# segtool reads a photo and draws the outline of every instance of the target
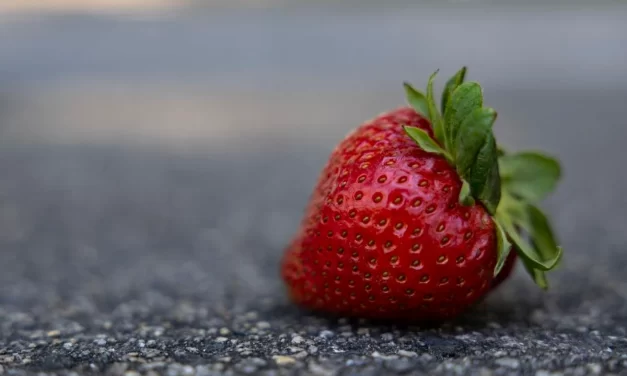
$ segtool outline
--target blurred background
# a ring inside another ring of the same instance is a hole
[[[260,296],[281,296],[276,264],[298,220],[317,173],[333,146],[347,131],[381,112],[403,104],[402,80],[424,88],[429,73],[441,69],[438,91],[447,77],[466,64],[470,79],[483,83],[487,103],[499,111],[497,137],[508,148],[548,149],[564,161],[565,181],[547,204],[567,254],[564,268],[553,278],[558,296],[567,296],[574,275],[591,289],[609,289],[624,297],[627,282],[619,270],[626,266],[624,225],[624,153],[627,86],[627,5],[621,2],[533,1],[416,1],[149,0],[3,0],[0,6],[0,303],[20,310],[68,300],[86,309],[113,309],[128,299],[199,297],[207,301],[235,297],[236,304],[249,304]],[[592,298],[605,299],[607,295],[592,293]]]

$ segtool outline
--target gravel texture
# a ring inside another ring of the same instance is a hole
[[[316,316],[293,307],[285,299],[276,266],[286,240],[294,229],[315,174],[328,151],[318,147],[267,148],[250,154],[169,154],[155,150],[134,150],[110,147],[35,147],[5,148],[1,153],[0,210],[0,374],[15,375],[29,374],[192,375],[383,375],[387,374],[438,375],[568,375],[627,374],[627,259],[624,249],[627,239],[619,224],[624,225],[624,201],[617,201],[625,177],[610,170],[585,170],[595,165],[585,156],[563,147],[567,165],[580,165],[565,182],[603,181],[603,189],[582,191],[564,189],[548,203],[567,251],[565,266],[551,276],[552,290],[540,293],[522,273],[464,317],[439,327],[418,327]],[[599,201],[594,209],[582,196]],[[604,217],[594,210],[606,210]]]

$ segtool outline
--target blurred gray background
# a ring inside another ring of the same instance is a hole
[[[627,82],[627,7],[599,2],[594,5],[495,5],[488,2],[453,2],[438,6],[399,1],[387,2],[342,2],[334,7],[326,2],[297,1],[278,6],[279,1],[236,1],[230,8],[212,1],[189,2],[189,6],[166,7],[166,0],[129,0],[138,7],[114,6],[125,2],[101,0],[95,10],[70,0],[55,0],[67,6],[60,8],[0,13],[0,86],[3,108],[3,142],[150,145],[184,150],[189,147],[233,149],[235,145],[283,140],[329,145],[349,129],[374,114],[403,103],[400,83],[407,79],[422,87],[431,71],[441,68],[440,82],[465,63],[470,69],[471,77],[484,83],[488,100],[501,111],[500,127],[505,143],[526,143],[533,133],[576,127],[581,116],[589,116],[598,109],[574,105],[606,95],[616,98]],[[572,105],[571,118],[554,119],[561,104]],[[556,137],[546,137],[546,142],[557,142]]]
[[[401,81],[408,80],[423,88],[431,71],[441,69],[437,88],[462,65],[469,66],[469,78],[483,83],[487,103],[498,110],[497,135],[501,143],[512,149],[546,149],[563,160],[565,176],[561,187],[546,205],[565,249],[564,267],[551,275],[552,291],[539,293],[522,273],[499,294],[499,304],[511,307],[514,323],[538,308],[555,325],[566,317],[572,324],[624,335],[627,316],[626,202],[623,194],[627,111],[627,6],[618,2],[520,2],[459,1],[455,2],[361,1],[170,2],[166,0],[65,2],[2,2],[0,12],[0,317],[35,317],[36,326],[7,321],[0,331],[6,338],[24,331],[55,327],[62,319],[89,325],[71,315],[80,311],[103,320],[136,311],[148,317],[161,309],[171,313],[182,300],[196,309],[221,307],[225,310],[259,308],[263,299],[284,305],[277,263],[286,242],[295,228],[317,174],[331,149],[347,131],[379,113],[404,104]]]

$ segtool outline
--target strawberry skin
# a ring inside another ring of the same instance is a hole
[[[315,185],[298,230],[285,252],[281,264],[281,275],[294,302],[308,309],[338,315],[380,319],[400,319],[414,321],[436,321],[455,317],[483,298],[508,278],[519,259],[535,282],[542,288],[549,287],[545,274],[558,265],[562,255],[546,215],[535,205],[555,188],[560,175],[560,165],[556,160],[537,152],[507,153],[497,145],[492,128],[497,116],[494,109],[483,106],[482,88],[477,82],[464,82],[465,66],[449,79],[443,92],[440,113],[434,101],[433,81],[437,72],[430,76],[426,95],[405,83],[408,106],[389,111],[359,126],[345,137],[332,152]]]
[[[380,318],[399,317],[430,319],[454,316],[473,303],[490,289],[497,257],[494,226],[487,212],[481,205],[463,206],[458,203],[461,182],[455,170],[442,157],[422,151],[403,131],[402,125],[415,126],[430,132],[429,122],[410,108],[401,108],[382,115],[362,125],[339,144],[320,177],[299,234],[286,253],[283,263],[283,276],[294,300],[305,306],[345,315]]]

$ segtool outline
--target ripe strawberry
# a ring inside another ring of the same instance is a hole
[[[445,319],[461,313],[501,283],[511,271],[518,255],[536,282],[546,289],[544,273],[557,265],[562,255],[545,216],[534,204],[554,189],[560,174],[560,166],[555,160],[537,153],[507,154],[497,147],[491,128],[497,113],[483,106],[482,88],[475,82],[463,82],[467,69],[463,68],[447,82],[442,98],[442,114],[436,108],[433,93],[433,81],[437,72],[430,77],[426,96],[406,83],[405,88],[410,107],[402,107],[379,116],[355,129],[333,151],[317,182],[300,227],[284,255],[281,271],[292,300],[307,308],[341,315],[393,319]]]

